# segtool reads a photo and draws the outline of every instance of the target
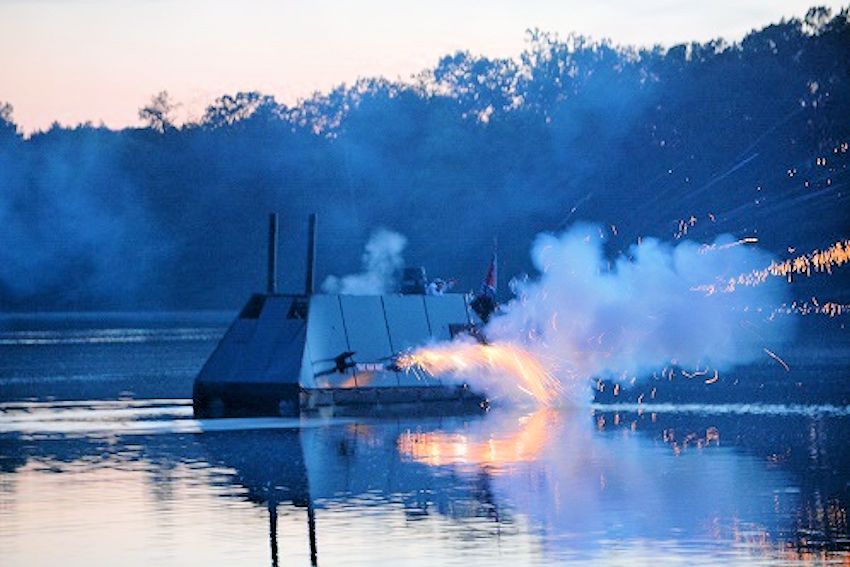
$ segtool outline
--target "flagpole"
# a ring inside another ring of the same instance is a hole
[[[494,274],[494,297],[498,290],[498,237],[494,233],[493,240],[493,252]]]

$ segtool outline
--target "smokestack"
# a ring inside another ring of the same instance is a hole
[[[278,221],[278,213],[270,213],[269,218],[268,260],[267,285],[267,294],[277,294],[277,267]]]
[[[317,235],[317,213],[311,213],[309,217],[308,243],[306,273],[305,290],[305,294],[309,296],[314,292],[316,257]]]

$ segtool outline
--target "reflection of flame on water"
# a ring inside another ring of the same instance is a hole
[[[459,374],[484,371],[495,374],[507,375],[518,379],[516,387],[544,405],[553,404],[561,390],[560,382],[548,371],[534,354],[519,345],[505,342],[490,344],[483,344],[465,341],[454,341],[433,346],[420,348],[401,355],[397,360],[398,366],[404,370],[415,372],[421,370],[430,375],[453,373]]]
[[[533,461],[540,456],[553,429],[559,422],[560,418],[556,410],[546,407],[518,420],[519,428],[503,436],[490,436],[486,438],[477,439],[465,433],[452,433],[434,432],[422,433],[407,431],[398,438],[398,447],[401,454],[418,462],[433,466],[440,466],[453,464],[494,466]]]

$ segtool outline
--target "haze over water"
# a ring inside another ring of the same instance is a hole
[[[739,401],[710,404],[700,400],[611,405],[609,398],[575,410],[498,407],[483,417],[428,419],[242,419],[199,421],[191,419],[190,383],[231,316],[227,313],[4,316],[0,323],[0,548],[4,565],[90,564],[161,565],[303,564],[544,565],[556,563],[689,564],[778,564],[789,559],[848,560],[849,457],[845,434],[850,418],[844,395],[833,395],[833,403],[765,403],[749,388],[739,390]],[[797,350],[793,358],[800,372],[818,372],[827,381],[845,380],[847,347],[834,339],[827,351]],[[739,383],[766,381],[771,371],[759,366],[738,371]]]

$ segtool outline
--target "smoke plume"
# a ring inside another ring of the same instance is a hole
[[[522,344],[551,366],[568,399],[586,396],[589,377],[601,377],[619,380],[643,376],[670,366],[696,371],[720,372],[763,356],[763,349],[782,341],[787,336],[789,321],[768,321],[772,308],[784,300],[784,281],[768,281],[756,287],[738,288],[733,292],[708,294],[697,288],[769,265],[771,258],[766,252],[723,234],[710,246],[686,240],[674,246],[655,239],[646,239],[630,248],[626,254],[609,262],[603,250],[605,237],[598,226],[581,224],[560,235],[540,234],[532,247],[532,260],[540,275],[517,283],[514,288],[517,295],[487,327],[487,336],[493,343],[506,342]]]
[[[384,229],[377,229],[370,237],[366,245],[362,260],[362,271],[356,274],[352,274],[340,277],[334,276],[327,277],[323,283],[322,288],[324,292],[351,295],[378,295],[393,291],[398,273],[404,267],[404,260],[402,254],[407,243],[407,239],[401,234]]]

